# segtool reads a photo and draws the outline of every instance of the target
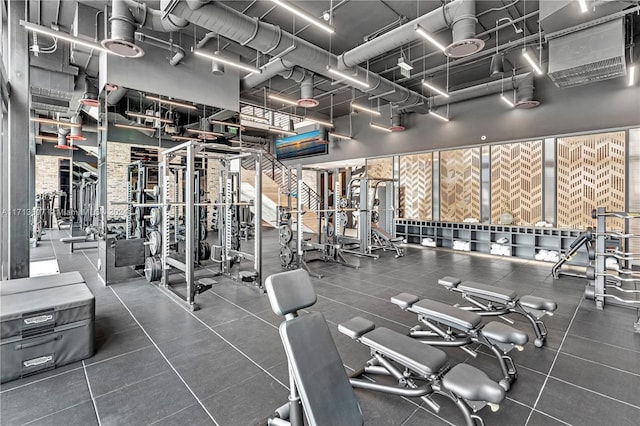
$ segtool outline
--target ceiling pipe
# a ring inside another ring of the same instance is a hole
[[[471,55],[483,49],[485,44],[483,40],[475,37],[475,33],[476,25],[478,21],[476,17],[476,5],[475,0],[468,0],[459,6],[459,8],[455,10],[451,26],[452,30],[452,42],[445,50],[445,55],[454,58],[459,58]]]
[[[122,0],[127,4],[132,15],[139,26],[148,28],[153,31],[162,32],[176,32],[188,26],[189,22],[173,14],[166,14],[166,16],[161,12],[171,0],[160,0],[161,9],[157,10],[149,8],[144,3],[140,3],[134,0]]]
[[[319,101],[313,98],[314,81],[314,77],[313,73],[308,73],[304,78],[300,85],[300,97],[297,101],[298,106],[305,108],[311,108],[315,107],[319,105]]]
[[[229,39],[259,51],[263,53],[276,56],[289,48],[286,59],[299,66],[331,79],[336,77],[328,71],[327,66],[337,68],[337,56],[305,40],[298,38],[276,26],[254,19],[221,3],[217,2],[202,4],[202,0],[173,1],[168,9],[164,10],[179,16],[194,24],[205,28]],[[388,93],[381,98],[387,101],[402,105],[414,105],[427,99],[423,95],[392,82],[374,73],[369,72],[361,67],[354,67],[353,71],[358,79],[368,82],[368,88],[360,90],[374,95],[384,93]],[[289,49],[293,45],[297,47],[293,50]],[[422,112],[429,112],[426,107]]]
[[[179,64],[185,56],[186,52],[182,47],[172,42],[167,41],[145,34],[141,32],[135,32],[135,40],[143,42],[157,47],[164,48],[162,49],[168,48],[173,55],[169,61],[169,65],[175,66]]]
[[[432,34],[453,25],[453,43],[447,49],[459,43],[463,43],[466,37],[472,37],[475,33],[475,25],[477,21],[475,17],[475,0],[455,0],[447,4],[421,16],[397,28],[370,41],[345,52],[338,56],[338,69],[345,69],[353,67],[366,61],[421,38],[416,31],[417,26]],[[483,41],[481,47],[466,54],[471,54],[485,46]]]
[[[397,132],[404,131],[405,127],[403,123],[403,114],[399,111],[397,110],[392,113],[391,120],[391,127],[388,128],[393,132]]]
[[[124,87],[120,86],[108,92],[106,101],[108,106],[113,106],[119,103],[121,99],[125,96],[128,91],[128,89]]]
[[[506,78],[454,91],[448,92],[448,97],[439,95],[432,98],[430,104],[432,108],[448,105],[476,98],[500,93],[504,90],[505,91],[517,89],[522,84],[526,81],[533,85],[533,76],[531,72],[526,74],[521,74]],[[403,111],[408,111],[411,109],[403,109]]]
[[[294,63],[284,60],[281,58],[277,58],[260,67],[262,73],[253,73],[248,75],[243,79],[241,81],[241,90],[247,90],[259,85],[278,75],[279,75],[286,79],[292,79],[297,82],[301,82],[304,78],[305,72],[302,68],[296,67]]]
[[[529,72],[525,77],[520,83],[517,88],[516,95],[516,102],[514,107],[520,109],[527,109],[534,108],[540,105],[540,101],[534,100],[534,74]]]

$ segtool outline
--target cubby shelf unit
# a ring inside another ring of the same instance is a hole
[[[535,255],[541,250],[557,251],[559,253],[565,253],[569,246],[580,234],[581,230],[543,227],[533,227],[489,224],[444,222],[436,221],[426,221],[407,219],[395,219],[395,231],[396,237],[404,239],[407,244],[421,244],[423,239],[430,238],[434,240],[437,247],[453,248],[453,241],[462,241],[469,242],[471,251],[490,254],[491,244],[499,244],[510,249],[505,251],[511,256],[535,261]],[[577,265],[586,265],[588,261],[586,248],[577,253],[571,263]],[[497,243],[504,238],[508,241],[505,243]]]

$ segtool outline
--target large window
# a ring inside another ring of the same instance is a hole
[[[495,145],[491,147],[491,223],[500,223],[500,217],[504,212],[513,215],[513,223],[524,226],[531,225],[542,220],[542,145],[542,141],[527,142]]]
[[[463,149],[440,152],[440,217],[442,221],[461,222],[468,218],[480,219],[480,148]]]
[[[596,225],[591,216],[591,211],[597,207],[605,207],[607,211],[625,211],[625,132],[616,132],[561,138],[557,138],[557,227],[582,228]],[[621,220],[608,220],[607,225],[612,229],[622,229],[623,224]]]
[[[432,153],[424,153],[422,154],[408,155],[400,157],[400,179],[399,186],[400,212],[399,217],[405,218],[427,220],[432,219]]]

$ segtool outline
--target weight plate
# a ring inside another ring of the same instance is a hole
[[[380,205],[380,200],[379,198],[375,198],[373,201],[373,206],[375,207]]]
[[[342,208],[347,208],[348,206],[348,199],[346,198],[340,198],[339,203],[339,207]]]
[[[160,187],[158,185],[154,185],[153,188],[153,194],[156,199],[157,201],[160,195]]]
[[[149,245],[150,253],[153,255],[159,254],[161,250],[162,242],[162,236],[159,232],[154,230],[150,232],[148,237],[149,241]]]
[[[372,211],[371,214],[371,222],[375,224],[377,224],[378,223],[380,218],[379,215],[378,211]]]
[[[231,249],[237,251],[241,250],[240,249],[240,238],[236,235],[237,236],[232,236],[230,242],[231,240]]]
[[[145,269],[144,267],[145,277],[148,282],[159,281],[162,275],[162,264],[159,257],[154,256],[150,256],[145,259]]]
[[[280,250],[280,260],[282,268],[287,267],[292,264],[293,258],[293,253],[291,249],[287,246],[283,246]]]
[[[136,219],[138,220],[142,220],[143,216],[143,213],[142,208],[138,207],[137,206],[134,210],[134,214]]]
[[[161,220],[161,212],[160,208],[156,207],[152,208],[151,207],[149,221],[152,226],[157,226],[160,224]]]
[[[335,234],[335,230],[333,224],[330,222],[328,222],[326,228],[326,233],[329,238],[333,237]]]
[[[207,228],[204,222],[202,222],[200,223],[199,232],[199,240],[202,241],[206,240],[207,236],[208,233]]]
[[[136,226],[134,230],[134,238],[138,239],[141,238],[142,238],[142,228],[138,226]]]
[[[236,218],[232,218],[231,223],[231,235],[233,236],[237,236],[239,231],[239,224]]]
[[[207,209],[204,207],[200,207],[199,209],[200,219],[206,220],[207,214]]]
[[[346,226],[348,222],[348,218],[347,213],[343,211],[343,212],[340,213],[340,219],[342,226]]]
[[[201,241],[199,244],[199,258],[200,260],[204,260],[209,259],[209,258],[211,254],[211,248],[209,244],[207,242]]]
[[[281,245],[285,245],[289,243],[291,241],[292,237],[292,231],[289,225],[281,225],[279,228],[279,240]]]

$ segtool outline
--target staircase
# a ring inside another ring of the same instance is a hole
[[[288,168],[271,154],[265,151],[261,155],[263,216],[263,220],[275,227],[277,222],[277,206],[287,206],[287,174]],[[303,216],[303,222],[305,226],[305,232],[318,233],[318,217],[316,211],[320,209],[320,196],[303,181],[302,186],[302,202],[303,210],[308,210]],[[248,173],[242,173],[242,193],[253,194],[254,174]],[[245,157],[241,163],[243,170],[255,172],[255,160],[251,157]],[[292,173],[293,192],[296,188],[295,169]],[[296,207],[295,192],[292,202],[294,210]]]

